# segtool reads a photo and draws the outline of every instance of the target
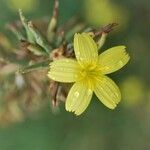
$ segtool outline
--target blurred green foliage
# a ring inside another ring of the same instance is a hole
[[[150,149],[150,145],[149,141],[150,137],[150,101],[149,91],[150,87],[150,76],[149,78],[150,71],[149,67],[150,61],[150,51],[149,38],[150,32],[149,28],[150,24],[149,18],[150,18],[150,0],[125,0],[127,1],[119,0],[113,0],[112,3],[126,10],[128,16],[126,24],[126,28],[110,35],[109,36],[104,48],[120,44],[125,44],[128,48],[131,58],[130,64],[124,69],[117,73],[112,75],[120,84],[122,88],[122,92],[128,92],[128,90],[135,90],[131,98],[129,94],[123,93],[122,103],[118,106],[116,110],[111,111],[104,107],[96,98],[92,103],[84,115],[77,117],[65,111],[63,106],[61,106],[60,111],[56,114],[52,113],[49,107],[37,114],[32,114],[34,115],[23,122],[0,128],[0,150],[75,150],[101,150],[99,149],[108,150],[133,150]],[[64,23],[69,18],[75,15],[79,15],[79,13],[84,21],[88,17],[84,7],[86,2],[86,8],[88,7],[86,1],[82,2],[79,0],[61,0],[60,7],[60,24]],[[5,24],[13,21],[19,18],[18,16],[17,9],[12,9],[10,6],[9,0],[0,0],[0,31],[7,32],[4,28]],[[44,16],[51,16],[53,0],[38,0],[39,4],[37,5],[33,5],[33,7],[37,6],[38,7],[33,9],[28,9],[24,12],[31,18],[38,19]],[[132,101],[134,95],[139,94],[140,100],[134,101],[128,108],[125,101]],[[92,18],[90,18],[90,23],[93,27],[95,23],[94,17],[92,22]],[[131,80],[130,76],[135,76],[134,80]],[[127,80],[129,84],[124,84]],[[128,89],[124,90],[125,85]],[[95,14],[100,16],[104,14]],[[96,25],[102,25],[102,21],[101,23]],[[142,92],[138,89],[142,88]],[[89,6],[89,12],[90,10],[91,6]],[[92,1],[94,4],[96,1]],[[138,90],[138,94],[135,94]],[[16,8],[20,6],[17,5]],[[129,80],[126,79],[129,77]]]

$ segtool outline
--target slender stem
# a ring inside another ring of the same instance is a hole
[[[58,12],[59,6],[59,0],[54,0],[54,4],[53,13],[52,17],[49,23],[47,33],[47,37],[50,42],[54,39],[57,29],[58,15],[59,10]]]

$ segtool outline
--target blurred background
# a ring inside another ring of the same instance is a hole
[[[121,70],[110,75],[116,82],[119,86],[122,92],[122,101],[114,111],[109,110],[100,103],[95,96],[93,100],[85,113],[78,117],[75,116],[71,113],[65,112],[63,103],[60,108],[60,109],[57,113],[53,113],[49,105],[27,117],[23,119],[22,118],[21,114],[15,104],[13,104],[16,108],[15,112],[17,115],[13,123],[4,123],[8,119],[0,119],[0,150],[77,150],[75,149],[82,150],[133,150],[150,149],[150,98],[150,66],[150,46],[149,42],[150,28],[150,1],[148,0],[97,0],[60,0],[60,9],[59,24],[63,24],[70,18],[77,15],[81,17],[82,21],[86,22],[92,27],[100,27],[112,22],[116,22],[120,24],[114,31],[110,33],[105,44],[104,49],[118,45],[126,45],[131,57],[130,62]],[[52,13],[53,1],[51,0],[0,0],[0,32],[9,35],[5,25],[19,19],[18,13],[18,9],[21,8],[26,16],[30,19],[36,20],[45,17],[50,17]],[[2,90],[0,87],[0,95],[2,95]],[[0,98],[0,104],[4,101]],[[0,111],[1,113],[2,106],[0,106]],[[0,86],[3,87],[2,81]]]

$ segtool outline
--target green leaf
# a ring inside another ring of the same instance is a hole
[[[28,41],[31,43],[35,43],[35,39],[28,27],[28,22],[26,18],[24,17],[21,9],[19,9],[19,11],[20,19],[26,31]]]
[[[26,73],[37,70],[46,69],[48,68],[50,61],[51,60],[47,60],[45,61],[39,62],[32,65],[30,65],[20,69],[19,72],[24,73]]]
[[[52,50],[52,48],[49,44],[45,38],[36,27],[33,26],[32,22],[30,22],[29,21],[28,26],[33,35],[35,39],[37,44],[38,44],[45,49],[45,50],[49,55],[50,50]]]
[[[52,42],[54,39],[56,32],[55,32],[57,25],[57,19],[53,17],[50,22],[48,27],[47,34],[48,40]]]

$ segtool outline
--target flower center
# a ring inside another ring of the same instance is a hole
[[[80,74],[81,79],[90,80],[96,79],[94,78],[100,74],[100,72],[96,64],[88,64],[86,65],[81,69]]]

